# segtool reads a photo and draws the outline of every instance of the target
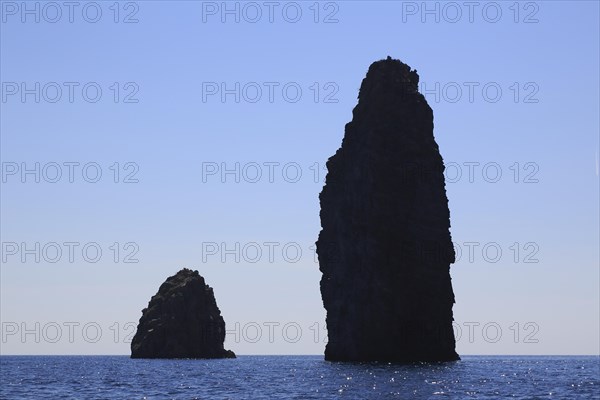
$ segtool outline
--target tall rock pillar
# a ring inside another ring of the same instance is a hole
[[[328,171],[325,187],[320,195],[322,228],[316,245],[322,274],[321,287],[322,298],[327,314],[328,342],[325,353],[326,360],[353,361],[441,361],[458,360],[452,324],[454,299],[449,268],[455,257],[450,231],[450,217],[443,173],[443,161],[433,135],[433,113],[422,94],[418,92],[419,75],[406,64],[388,57],[371,65],[360,89],[358,105],[354,108],[352,121],[346,125],[342,145],[327,163]]]

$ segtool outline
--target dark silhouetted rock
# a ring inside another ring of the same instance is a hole
[[[342,146],[327,162],[328,172],[325,187],[320,195],[322,228],[316,245],[322,274],[321,290],[324,306],[327,311],[328,342],[325,352],[326,360],[353,361],[439,361],[458,360],[452,324],[454,298],[449,270],[455,256],[449,231],[450,219],[443,172],[443,161],[433,135],[433,113],[422,94],[418,92],[418,74],[403,62],[389,58],[371,64],[360,89],[358,105],[354,108],[352,121],[346,125]]]
[[[143,309],[136,332],[131,344],[132,358],[235,358],[235,354],[231,351],[225,350],[223,345],[225,338],[225,324],[215,300],[213,289],[206,284],[204,279],[198,272],[184,268],[175,275],[168,278],[160,287],[157,294],[152,297],[147,308]]]

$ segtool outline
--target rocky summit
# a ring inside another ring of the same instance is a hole
[[[328,343],[325,352],[326,360],[351,361],[449,361],[458,359],[452,325],[454,297],[450,274],[450,264],[456,260],[450,233],[450,216],[445,188],[443,161],[433,134],[433,111],[418,90],[419,75],[406,64],[388,57],[371,65],[361,85],[352,121],[346,124],[342,145],[328,161],[326,183],[320,195],[322,230],[316,243],[321,273],[321,295],[327,314]]]
[[[235,358],[235,354],[231,351],[225,350],[223,345],[225,338],[225,323],[215,300],[213,289],[206,284],[204,278],[196,271],[184,268],[175,275],[168,278],[160,287],[157,294],[152,297],[147,308],[143,309],[136,332],[131,344],[131,358]]]

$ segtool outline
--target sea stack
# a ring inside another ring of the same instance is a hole
[[[136,332],[131,344],[131,358],[235,358],[235,354],[231,351],[224,349],[225,332],[225,322],[216,303],[212,288],[206,284],[204,278],[196,271],[184,268],[175,275],[168,278],[160,287],[157,294],[152,297],[147,308],[143,309]]]
[[[346,125],[342,145],[328,161],[326,183],[320,195],[322,230],[316,243],[321,273],[321,294],[327,314],[328,342],[324,359],[334,361],[449,361],[458,359],[452,325],[454,297],[449,269],[455,258],[450,232],[450,217],[445,187],[443,161],[433,135],[433,111],[418,90],[419,75],[402,61],[389,58],[372,63],[362,83],[352,121]]]

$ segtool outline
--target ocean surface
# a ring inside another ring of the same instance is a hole
[[[408,365],[381,363],[340,363],[324,362],[322,356],[240,356],[236,359],[212,360],[133,360],[125,356],[1,356],[0,399],[278,399],[382,399],[386,398],[409,399],[495,399],[502,398],[525,399],[600,399],[600,357],[524,356],[464,356],[462,360],[454,363],[419,363]]]

